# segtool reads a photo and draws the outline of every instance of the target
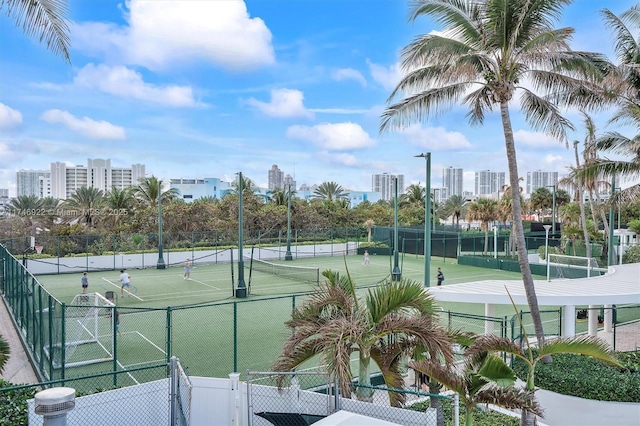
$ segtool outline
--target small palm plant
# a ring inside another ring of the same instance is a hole
[[[0,373],[2,373],[6,364],[10,357],[10,348],[8,343],[2,335],[0,335]]]
[[[358,354],[358,384],[356,398],[370,402],[373,392],[371,384],[371,361],[380,369],[387,388],[403,388],[402,363],[418,345],[448,363],[453,360],[452,341],[437,321],[434,300],[423,288],[421,283],[404,279],[399,281],[382,284],[368,291],[363,299],[356,294],[356,286],[348,272],[345,276],[327,269],[323,274],[327,279],[307,302],[292,313],[292,318],[285,324],[291,329],[291,333],[273,367],[274,371],[292,371],[313,358],[318,357],[331,375],[337,378],[341,394],[350,398],[353,379],[351,368],[352,354]],[[391,406],[401,406],[405,399],[404,394],[395,392],[389,394]]]
[[[525,410],[540,415],[542,410],[535,400],[532,391],[514,387],[517,378],[512,368],[508,365],[497,355],[484,349],[480,341],[472,344],[465,350],[463,366],[459,369],[454,369],[442,364],[436,359],[425,359],[412,362],[408,365],[413,369],[426,375],[450,389],[458,393],[465,406],[465,426],[473,426],[473,411],[477,404],[494,404],[505,408]]]

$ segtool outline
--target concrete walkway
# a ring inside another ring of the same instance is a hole
[[[39,383],[37,376],[26,354],[20,338],[5,304],[3,299],[0,295],[0,326],[0,333],[8,343],[10,348],[9,359],[0,375],[5,380],[15,384],[28,384]]]

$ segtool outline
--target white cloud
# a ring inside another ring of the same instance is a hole
[[[111,67],[104,65],[95,65],[90,63],[78,71],[74,81],[76,85],[97,89],[106,93],[125,98],[131,98],[178,107],[189,107],[198,105],[193,96],[192,87],[171,85],[162,87],[158,87],[144,82],[141,74],[124,66],[117,66]]]
[[[514,132],[514,140],[517,146],[524,146],[536,148],[552,148],[563,149],[565,148],[565,144],[558,140],[553,138],[550,136],[540,132],[535,132],[523,130],[518,130]]]
[[[370,109],[362,109],[352,108],[354,109],[346,108],[313,108],[308,110],[315,113],[339,114],[349,115],[352,114],[368,114],[370,111]]]
[[[131,64],[141,65],[154,70],[176,67],[184,67],[188,62],[205,61],[229,69],[244,70],[274,63],[275,59],[271,33],[262,19],[250,17],[245,2],[240,0],[225,1],[173,0],[157,1],[129,0],[124,3],[123,16],[127,26],[96,22],[79,24],[73,28],[73,47],[84,52]]]
[[[126,139],[125,131],[122,127],[114,125],[105,121],[96,121],[87,117],[78,118],[66,111],[55,109],[45,111],[40,118],[49,123],[59,123],[71,130],[92,139]]]
[[[360,149],[374,146],[376,143],[361,126],[355,123],[347,122],[342,123],[327,123],[310,126],[296,125],[292,126],[287,129],[286,136],[291,139],[296,139],[310,142],[327,150],[341,150]]]
[[[347,167],[355,167],[358,163],[357,157],[351,154],[345,153],[335,153],[324,151],[317,154],[317,158],[323,161],[335,164],[335,165]]]
[[[265,102],[259,101],[254,98],[249,98],[244,102],[268,116],[282,118],[301,117],[314,119],[314,115],[311,111],[307,110],[303,104],[304,96],[302,91],[290,89],[275,89],[271,91],[271,98],[270,102]]]
[[[337,81],[352,80],[357,82],[363,86],[363,88],[367,84],[366,80],[362,74],[358,71],[354,69],[350,68],[344,68],[333,71],[332,78]]]
[[[393,90],[400,81],[404,75],[398,62],[387,67],[376,64],[367,59],[367,62],[372,78],[384,88],[388,90]]]
[[[436,151],[457,150],[470,148],[472,145],[462,133],[453,131],[448,131],[442,127],[423,127],[419,124],[414,124],[399,132],[411,143],[419,147]]]
[[[15,128],[21,125],[23,120],[21,112],[10,107],[0,102],[0,129],[6,130]]]

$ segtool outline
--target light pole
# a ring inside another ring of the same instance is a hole
[[[493,227],[494,237],[494,259],[497,259],[498,255],[497,257],[497,235],[498,227],[496,226]]]
[[[426,177],[425,200],[425,233],[424,237],[425,241],[424,246],[424,254],[425,258],[424,263],[424,283],[425,287],[430,287],[430,269],[431,247],[431,221],[430,217],[431,203],[431,153],[424,153],[414,156],[424,158],[426,161]]]
[[[244,271],[243,248],[243,179],[242,172],[238,172],[238,178],[239,182],[238,184],[239,202],[238,223],[239,221],[238,230],[238,286],[234,295],[238,298],[247,298],[247,291],[246,284],[244,280]]]
[[[551,229],[551,225],[545,224],[543,226],[545,230],[545,254],[546,268],[546,272],[547,282],[551,281],[550,280],[550,268],[548,244],[549,240],[549,230]]]
[[[546,188],[553,188],[552,199],[552,231],[555,235],[556,227],[556,185],[554,184],[555,185],[546,186]]]
[[[398,180],[396,176],[394,179],[394,195],[395,193],[394,202],[394,264],[392,272],[392,281],[399,281],[401,278],[401,272],[399,268],[399,246],[398,223]]]
[[[291,186],[292,185],[288,184],[288,199],[287,222],[287,245],[286,249],[285,260],[289,261],[293,260],[291,250]]]
[[[614,218],[614,214],[613,199],[615,195],[615,175],[613,175],[611,185],[610,203],[609,220],[609,224],[608,247],[608,266],[614,265],[613,246],[613,236]]]
[[[163,226],[162,221],[162,181],[158,179],[158,200],[157,198],[158,206],[158,252],[157,269],[165,269],[166,265],[163,258],[163,239],[162,230]]]

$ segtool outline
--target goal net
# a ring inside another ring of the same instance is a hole
[[[549,253],[549,272],[550,276],[558,278],[581,278],[602,275],[607,272],[607,268],[601,268],[597,258],[566,255]]]
[[[45,354],[52,360],[53,368],[72,367],[109,361],[113,360],[114,336],[114,327],[113,320],[115,308],[115,304],[98,293],[77,294],[70,304],[66,306],[56,322],[57,329],[55,334],[58,338],[58,343],[51,346],[44,346]]]

